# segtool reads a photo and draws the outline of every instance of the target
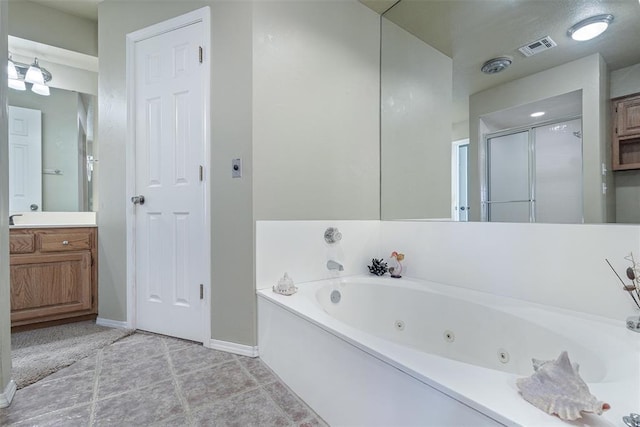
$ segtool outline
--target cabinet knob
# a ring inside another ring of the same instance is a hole
[[[67,240],[63,240],[62,243],[62,245],[66,245],[65,246],[69,244],[69,241]]]

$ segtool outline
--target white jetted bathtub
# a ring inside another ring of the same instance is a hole
[[[499,425],[546,426],[560,425],[621,426],[623,415],[640,411],[640,334],[626,330],[623,322],[424,281],[367,276],[318,281],[298,285],[299,292],[291,296],[278,295],[267,289],[258,291],[260,357],[297,393],[332,426],[466,426]],[[579,423],[567,423],[544,413],[523,400],[516,389],[515,379],[532,374],[531,358],[554,359],[565,349],[571,360],[580,365],[580,372],[595,396],[611,405],[612,409],[601,416],[585,415]]]

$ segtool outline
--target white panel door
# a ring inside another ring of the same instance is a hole
[[[208,240],[205,235],[205,189],[201,169],[205,157],[204,101],[202,68],[199,59],[199,47],[202,43],[203,24],[199,22],[140,41],[135,43],[135,194],[144,196],[144,203],[136,205],[134,233],[137,329],[203,342],[202,300],[200,286],[208,275],[203,258],[205,244]]]
[[[42,172],[41,111],[32,109],[9,106],[9,165],[10,213],[29,211],[40,211],[42,204]]]

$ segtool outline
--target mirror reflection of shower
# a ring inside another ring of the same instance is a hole
[[[517,131],[510,131],[487,135],[485,140],[487,156],[486,175],[486,197],[483,201],[483,220],[506,222],[532,222],[583,223],[582,194],[582,168],[581,117],[571,120],[559,122]]]
[[[583,202],[583,160],[581,104],[581,93],[577,92],[550,99],[549,105],[555,105],[543,118],[527,118],[527,105],[489,115],[482,120],[485,130],[481,150],[484,154],[482,163],[481,204],[481,217],[483,221],[506,222],[584,223]]]

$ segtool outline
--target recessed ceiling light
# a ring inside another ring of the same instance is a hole
[[[531,114],[530,115],[530,116],[535,118],[540,117],[546,114],[544,113],[546,112],[535,112]]]
[[[573,39],[577,41],[584,41],[592,39],[602,34],[613,20],[613,15],[609,14],[604,14],[591,17],[583,20],[569,28],[567,34]]]

